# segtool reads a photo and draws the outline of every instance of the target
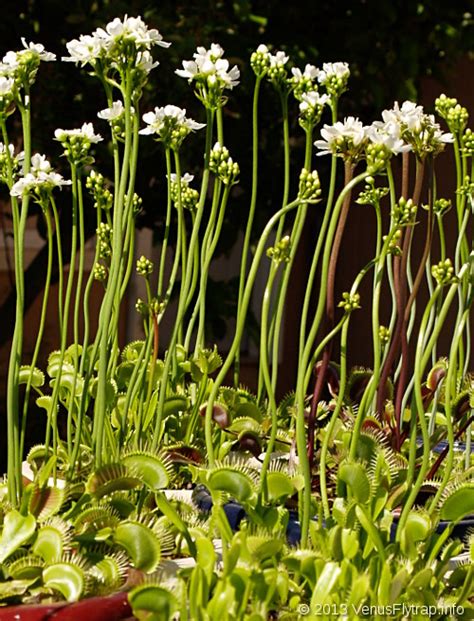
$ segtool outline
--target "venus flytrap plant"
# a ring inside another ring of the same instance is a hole
[[[189,119],[184,109],[169,104],[141,114],[139,101],[149,73],[157,64],[151,56],[152,47],[169,45],[140,19],[126,16],[68,44],[69,61],[90,68],[103,87],[107,106],[97,116],[109,124],[114,173],[111,185],[92,165],[91,149],[100,139],[91,126],[56,132],[71,166],[71,183],[56,174],[44,156],[33,156],[25,138],[25,160],[9,146],[7,122],[17,105],[29,136],[29,113],[22,89],[29,89],[40,59],[51,59],[41,46],[31,44],[19,57],[10,55],[0,67],[0,177],[12,194],[16,265],[22,265],[21,225],[29,200],[38,202],[47,221],[48,267],[37,341],[30,367],[20,367],[21,326],[14,342],[8,404],[18,402],[18,382],[27,384],[22,417],[9,408],[8,502],[4,499],[0,552],[8,602],[24,572],[35,572],[37,583],[25,585],[20,598],[48,595],[70,601],[92,593],[119,589],[129,568],[143,573],[145,581],[129,597],[139,615],[247,619],[249,615],[294,614],[300,604],[350,606],[452,597],[467,607],[472,596],[472,568],[457,567],[448,581],[447,562],[462,546],[447,542],[456,521],[474,509],[469,454],[458,458],[454,443],[471,432],[472,381],[468,375],[469,337],[467,327],[472,298],[472,260],[467,232],[472,214],[472,136],[466,128],[466,113],[455,102],[441,98],[437,105],[448,125],[449,135],[413,101],[383,112],[382,120],[365,127],[356,117],[337,120],[338,100],[347,88],[349,70],[346,62],[288,70],[289,57],[260,45],[250,59],[255,78],[252,123],[252,186],[240,268],[236,328],[225,361],[208,341],[206,295],[212,262],[240,170],[225,144],[223,106],[239,78],[239,68],[230,66],[218,44],[200,48],[176,73],[189,81],[206,112],[206,125]],[[258,193],[259,98],[262,81],[269,79],[281,99],[284,173],[281,208],[269,218],[247,266]],[[308,210],[321,201],[323,189],[327,193],[324,216],[315,246],[301,313],[296,391],[277,403],[279,350],[285,309]],[[163,145],[166,193],[162,203],[164,230],[157,269],[148,257],[135,257],[135,218],[141,203],[135,189],[141,135],[148,135]],[[59,291],[60,349],[48,358],[51,395],[43,388],[44,378],[37,365],[51,274],[54,218],[59,259],[62,251],[54,192],[64,185],[72,185],[73,234],[69,276]],[[373,205],[377,231],[371,258],[336,305],[336,268],[354,191],[364,184],[356,203]],[[232,368],[238,385],[241,342],[257,275],[266,252],[271,261],[261,305],[259,395],[224,384]],[[457,180],[458,243],[452,250],[445,239],[443,221],[449,203],[437,197],[432,160],[452,140],[458,169]],[[146,298],[136,302],[144,337],[120,349],[118,329],[121,303],[134,267],[145,283]],[[33,447],[26,459],[34,481],[23,487],[20,476],[29,395],[33,388],[48,416],[46,446]],[[352,313],[361,307],[371,314],[373,369],[347,369]],[[292,92],[298,102],[299,124],[305,133],[305,150],[296,199],[290,201],[290,151],[288,98]],[[84,283],[83,182],[96,208],[96,242],[93,271]],[[199,191],[181,167],[181,150],[205,128],[204,158]],[[420,210],[424,175],[429,177],[428,219],[421,265],[412,275],[410,250]],[[164,578],[159,565],[162,555],[186,553],[195,558],[196,568],[171,582]],[[323,126],[316,153],[331,155],[331,173],[327,187],[313,168],[314,132],[328,106],[333,122]],[[212,504],[208,522],[189,500],[173,500],[163,489],[197,484],[192,500],[207,494]],[[448,361],[438,361],[438,342],[456,296],[459,301]],[[96,335],[91,334],[88,309],[95,278],[104,288]],[[180,276],[175,324],[168,342],[159,326]],[[432,294],[415,334],[416,300],[424,277]],[[285,541],[296,524],[291,514],[297,498],[301,529],[301,546],[289,549]],[[394,182],[391,160],[402,156],[401,193]],[[227,510],[238,502],[243,516],[236,534]],[[361,300],[359,291],[366,275],[372,279],[370,298]],[[417,160],[417,174],[409,194],[409,157]],[[431,449],[446,436],[448,449],[435,459]],[[415,365],[411,379],[408,354],[416,333]],[[319,271],[319,290],[314,316],[308,314]],[[223,542],[220,566],[212,540],[216,532]],[[440,518],[453,520],[443,535],[434,534]],[[343,187],[335,188],[340,159],[345,169]],[[395,509],[401,510],[395,537],[389,534]],[[426,509],[416,509],[427,486],[431,494]],[[331,359],[336,338],[340,345],[339,366]],[[58,421],[67,412],[67,433],[60,433]],[[382,292],[388,283],[391,292],[386,305]],[[73,344],[66,343],[72,317]],[[21,513],[11,508],[22,495]],[[85,325],[82,336],[79,326],[82,307]],[[467,465],[467,473],[458,473],[458,462]]]

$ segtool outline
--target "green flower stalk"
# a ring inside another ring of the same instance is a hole
[[[167,380],[177,342],[178,332],[183,320],[189,301],[189,296],[192,286],[194,256],[197,249],[199,229],[203,215],[206,196],[209,179],[210,167],[210,158],[213,124],[215,115],[213,110],[207,108],[206,139],[204,158],[204,168],[200,195],[189,243],[186,270],[186,277],[180,293],[175,325],[173,330],[164,364],[163,375],[163,381],[161,382],[157,412],[154,429],[153,442],[153,450],[156,450],[159,441],[163,409],[166,394]]]
[[[307,443],[304,412],[305,395],[307,387],[305,380],[315,338],[320,326],[325,304],[325,296],[329,265],[329,257],[341,209],[345,199],[355,186],[366,178],[370,174],[366,171],[353,178],[344,188],[335,203],[326,235],[321,277],[321,292],[318,305],[304,349],[300,359],[296,389],[297,421],[296,428],[297,450],[301,474],[304,478],[305,484],[304,490],[300,495],[300,506],[302,530],[302,542],[307,541],[309,525],[311,501],[311,474],[307,452]]]
[[[450,282],[452,272],[441,265],[435,273],[438,285],[424,312],[419,332],[415,360],[415,374],[414,393],[416,413],[419,420],[423,443],[423,451],[422,462],[419,466],[416,478],[408,481],[410,491],[407,499],[404,503],[397,530],[397,540],[398,540],[406,522],[410,511],[417,497],[427,473],[429,465],[429,439],[422,399],[421,386],[423,372],[431,354],[431,348],[440,331],[449,308],[464,273],[469,268],[468,264],[464,264],[450,288],[443,304],[441,313],[437,320],[435,330],[423,352],[424,334],[432,305],[434,305],[442,287]],[[451,457],[449,461],[452,467],[452,453],[453,435],[450,408],[450,401],[453,396],[448,393],[451,389],[455,364],[448,366],[446,402],[446,417],[448,432],[448,438],[451,448]],[[455,329],[455,334],[451,346],[450,357],[455,360],[457,350],[467,316],[465,312]],[[414,452],[411,451],[410,456],[412,464],[408,474],[414,476]],[[451,471],[448,464],[442,487],[444,488]],[[434,501],[437,502],[442,492],[442,488],[440,493],[435,495]]]
[[[50,212],[49,211],[50,205],[46,202],[40,205],[46,225],[47,233],[47,264],[45,281],[43,297],[41,307],[38,330],[30,366],[30,371],[25,390],[21,423],[21,429],[19,454],[21,457],[24,453],[29,401],[32,385],[34,371],[36,366],[43,337],[50,289],[53,263],[53,232]]]
[[[302,199],[297,198],[272,216],[268,222],[259,240],[249,272],[242,300],[242,315],[238,320],[233,341],[228,354],[220,371],[214,382],[207,404],[205,419],[205,432],[206,450],[210,466],[215,463],[215,453],[213,444],[212,429],[212,417],[213,407],[219,390],[224,380],[227,373],[233,364],[242,336],[244,328],[246,315],[259,265],[267,242],[273,228],[282,216],[301,204]],[[311,203],[311,199],[305,202]]]

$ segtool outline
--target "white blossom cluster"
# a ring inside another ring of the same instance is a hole
[[[179,149],[184,139],[190,132],[202,129],[206,125],[197,122],[190,118],[186,117],[186,110],[173,105],[167,105],[163,107],[155,107],[154,111],[147,112],[143,115],[143,119],[148,126],[140,130],[139,134],[150,135],[155,135],[156,139],[162,142],[167,148],[171,148],[175,150]]]
[[[22,38],[23,49],[16,51],[8,51],[5,55],[0,63],[0,109],[3,100],[7,99],[13,101],[15,94],[15,88],[21,88],[34,82],[40,62],[49,62],[57,60],[55,54],[46,51],[43,45],[39,43],[28,43]]]
[[[209,49],[199,46],[193,56],[193,60],[186,60],[182,62],[182,69],[177,69],[176,74],[181,77],[188,79],[189,83],[194,83],[199,97],[206,107],[215,108],[222,104],[222,96],[225,89],[231,90],[239,84],[240,72],[237,66],[230,67],[230,63],[227,59],[223,58],[224,52],[223,48],[219,44],[213,43]]]
[[[192,211],[195,209],[199,199],[199,192],[193,188],[190,187],[190,183],[194,180],[194,176],[186,172],[179,180],[177,173],[171,173],[169,178],[170,184],[170,193],[172,201],[176,204],[180,203],[182,207]]]
[[[383,111],[382,116],[382,121],[375,121],[369,126],[364,126],[360,120],[351,116],[332,125],[325,125],[321,131],[322,140],[316,140],[315,145],[321,152],[317,155],[334,154],[355,161],[362,156],[364,149],[369,145],[376,145],[385,153],[391,155],[412,151],[421,159],[430,153],[435,155],[442,151],[446,143],[453,142],[452,134],[443,132],[433,116],[424,113],[423,107],[406,100],[401,107],[396,101],[392,109]]]
[[[13,144],[6,145],[0,142],[0,180],[5,183],[10,183],[12,178],[16,175],[24,159],[24,152],[22,151],[15,155],[15,148]]]
[[[100,135],[95,133],[92,123],[84,123],[81,128],[69,130],[65,130],[59,128],[55,130],[55,139],[61,142],[74,141],[86,142],[90,144],[102,141],[103,139]]]
[[[129,65],[131,59],[136,68],[147,74],[159,63],[153,61],[150,51],[154,46],[169,47],[170,43],[165,41],[158,30],[147,26],[140,16],[136,17],[126,16],[122,19],[116,18],[107,24],[105,28],[99,28],[90,35],[82,35],[77,39],[73,39],[66,44],[69,55],[61,60],[84,65],[89,64],[95,67],[97,62],[101,61],[114,67],[120,68]]]
[[[347,62],[333,62],[331,63],[323,63],[322,69],[319,69],[317,76],[318,82],[326,88],[328,94],[338,96],[346,89],[348,80],[350,75],[350,70]]]
[[[422,158],[429,153],[436,154],[443,150],[446,143],[451,143],[454,139],[452,134],[442,132],[440,126],[435,120],[434,116],[425,113],[423,107],[411,101],[404,101],[401,107],[396,101],[392,109],[383,111],[382,116],[383,122],[375,122],[374,126],[386,133],[401,139],[408,144],[418,157]]]
[[[90,164],[93,160],[89,155],[89,151],[92,144],[95,144],[103,140],[101,136],[95,133],[92,123],[84,123],[81,128],[69,130],[59,129],[55,129],[55,139],[59,141],[63,146],[65,155],[71,163],[77,165]]]
[[[53,171],[50,163],[43,154],[34,154],[31,159],[31,166],[30,170],[25,176],[20,178],[13,186],[10,192],[11,196],[18,197],[22,197],[28,194],[35,194],[39,198],[49,194],[54,188],[72,184],[70,180],[65,180],[60,174]]]

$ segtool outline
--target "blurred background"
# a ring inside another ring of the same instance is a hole
[[[340,116],[353,115],[368,123],[379,117],[382,110],[406,99],[419,101],[431,112],[440,92],[456,97],[474,115],[474,0],[432,0],[407,2],[403,0],[319,0],[315,2],[272,0],[213,1],[209,0],[174,1],[2,0],[2,18],[0,22],[0,55],[21,47],[21,38],[42,43],[59,58],[66,53],[66,41],[88,33],[117,17],[141,15],[150,27],[156,27],[172,45],[169,50],[157,50],[161,66],[153,71],[143,99],[143,112],[170,103],[186,108],[190,117],[202,122],[204,113],[187,82],[173,74],[183,59],[190,59],[197,46],[218,42],[225,48],[227,58],[241,69],[241,85],[231,93],[225,110],[226,144],[241,167],[241,183],[234,189],[209,286],[209,337],[224,349],[232,331],[236,302],[239,247],[249,207],[251,151],[251,103],[254,78],[248,62],[251,52],[262,42],[289,53],[291,64],[302,68],[308,62],[319,66],[328,61],[346,61],[351,65],[350,91],[341,97]],[[43,63],[33,93],[33,150],[47,155],[59,170],[64,164],[58,143],[52,140],[56,127],[70,129],[91,121],[105,137],[108,128],[95,115],[107,105],[99,83],[71,63]],[[142,141],[137,191],[144,201],[138,220],[137,255],[158,256],[157,244],[162,235],[166,194],[163,151],[150,138]],[[268,84],[261,99],[260,184],[255,238],[281,201],[282,158],[279,100]],[[15,300],[10,210],[6,188],[0,188],[0,467],[5,467],[5,394],[8,354],[14,322]],[[279,391],[282,395],[293,386],[299,310],[322,210],[314,209],[309,216],[294,271],[280,360],[282,368]],[[26,328],[23,363],[28,364],[34,345],[46,262],[43,222],[33,207],[29,221],[26,243]],[[369,207],[353,204],[346,229],[337,276],[336,300],[349,287],[358,271],[372,256],[375,223]],[[371,364],[371,345],[365,334],[371,315],[364,311],[364,292],[362,288],[362,310],[354,316],[349,355],[351,364]],[[248,323],[243,381],[254,386],[258,332],[258,303]],[[122,341],[140,337],[140,322],[133,308],[140,288],[132,282],[121,328]],[[293,175],[296,182],[303,160],[304,135],[297,123],[297,105],[292,108],[291,143]],[[202,163],[203,135],[187,140],[182,169],[198,175]],[[449,155],[441,155],[438,167],[439,194],[451,198],[454,190],[453,163]],[[43,366],[49,352],[58,347],[57,320],[52,302],[39,366]],[[67,191],[57,196],[64,233],[63,254],[68,257],[70,218]],[[92,205],[87,203],[86,234],[90,240],[89,267],[92,259],[95,218]],[[42,413],[30,418],[29,444],[41,439]],[[96,152],[97,165],[106,176],[110,172],[106,140]],[[323,195],[329,158],[319,158],[315,163],[322,179]],[[415,235],[413,258],[415,264],[423,241],[423,235]],[[102,294],[98,285],[93,297],[98,308]],[[22,138],[10,129],[19,148]],[[447,244],[454,245],[454,232]],[[167,322],[173,321],[171,308]]]

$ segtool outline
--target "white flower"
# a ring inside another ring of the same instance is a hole
[[[11,196],[21,197],[32,192],[39,192],[44,191],[49,192],[56,187],[60,187],[71,184],[71,181],[65,179],[59,174],[53,171],[49,162],[44,155],[36,154],[31,157],[31,168],[30,172],[16,182],[12,187],[10,192]]]
[[[409,151],[413,148],[400,137],[400,129],[398,125],[390,122],[388,123],[375,122],[367,128],[367,136],[372,143],[377,144],[382,144],[388,150],[394,154],[397,154]]]
[[[53,53],[45,51],[44,45],[37,43],[36,44],[31,42],[29,43],[26,42],[25,38],[21,38],[21,41],[25,49],[31,52],[38,56],[41,61],[47,62],[56,61],[56,55]]]
[[[330,97],[326,94],[321,94],[317,91],[312,91],[303,94],[301,103],[299,105],[300,112],[304,113],[308,111],[312,111],[318,107],[322,107],[330,102]]]
[[[8,151],[11,158],[13,158],[15,149],[13,144],[8,144],[8,150],[5,144],[0,142],[0,158]]]
[[[159,61],[154,61],[152,55],[147,51],[138,53],[135,65],[135,67],[143,71],[147,74],[153,69],[159,65]]]
[[[106,108],[98,112],[97,116],[101,119],[109,121],[115,120],[122,116],[124,112],[124,107],[122,102],[123,101],[119,100],[114,102],[110,108]]]
[[[173,125],[183,127],[190,131],[202,129],[205,125],[186,117],[186,110],[173,105],[167,105],[164,107],[156,107],[154,111],[152,112],[145,113],[142,118],[148,126],[138,132],[141,134],[156,134],[160,135],[162,132],[171,121]]]
[[[382,117],[385,123],[390,123],[394,125],[404,126],[412,132],[419,132],[421,129],[424,117],[424,111],[422,106],[410,101],[405,101],[400,108],[398,102],[395,102],[392,110],[384,110],[382,113]]]
[[[194,60],[186,61],[182,62],[183,69],[176,70],[176,74],[189,80],[190,82],[194,80],[201,82],[205,82],[208,86],[215,86],[222,89],[226,88],[231,89],[239,83],[240,72],[237,66],[232,67],[229,71],[229,61],[223,58],[224,51],[220,45],[213,43],[208,51],[205,47],[198,47],[196,52],[193,56]]]
[[[202,46],[198,47],[194,57],[198,65],[203,65],[207,62],[215,63],[219,59],[223,57],[224,51],[222,47],[218,44],[212,42],[210,49],[208,50]]]
[[[256,51],[261,54],[269,54],[269,52],[268,47],[264,44],[260,44],[257,48],[257,50]]]
[[[31,173],[35,174],[44,173],[49,173],[52,169],[50,162],[47,160],[45,155],[39,154],[34,154],[31,159]]]
[[[116,18],[107,24],[105,31],[99,28],[96,32],[97,35],[104,39],[110,44],[119,39],[124,38],[133,40],[140,48],[150,49],[154,44],[166,48],[172,44],[169,42],[165,42],[162,36],[157,29],[149,29],[140,16],[136,18],[125,16],[123,20]]]
[[[322,69],[318,71],[317,77],[319,82],[324,85],[329,79],[334,78],[341,80],[345,80],[349,77],[350,73],[349,67],[347,62],[336,62],[332,63],[324,63]]]
[[[192,174],[186,172],[182,177],[181,175],[181,184],[188,185],[193,181],[194,177],[194,175],[190,175]],[[178,179],[178,177],[176,173],[171,173],[170,178],[171,182],[173,183],[177,183]]]
[[[89,143],[98,143],[104,139],[98,134],[94,134],[94,129],[92,123],[84,123],[80,129],[65,130],[61,129],[55,129],[55,139],[61,141],[67,140],[68,138],[75,137],[79,137],[83,139]]]
[[[156,45],[166,48],[172,44],[164,41],[162,36],[157,29],[149,29],[141,17],[131,17],[125,16],[123,20],[116,18],[107,24],[105,29],[99,28],[90,35],[82,35],[66,44],[70,57],[63,57],[64,61],[74,62],[84,64],[89,63],[94,64],[98,58],[108,57],[112,62],[117,60],[117,47],[124,41],[133,41],[137,54],[136,65],[148,73],[155,65],[150,55],[144,54]]]
[[[290,56],[286,55],[283,51],[278,51],[274,54],[270,54],[269,58],[270,62],[270,67],[273,68],[280,68],[284,66],[288,61]]]
[[[87,63],[92,63],[106,52],[107,46],[106,41],[94,35],[80,35],[79,39],[73,39],[65,44],[70,55],[69,57],[62,57],[62,61],[80,63],[84,65]]]
[[[46,51],[43,45],[38,43],[36,44],[31,42],[27,43],[23,37],[21,40],[25,49],[18,51],[8,51],[3,58],[3,63],[5,66],[4,71],[8,70],[12,73],[19,68],[22,60],[26,55],[31,54],[38,61],[43,61],[48,62],[56,60],[55,54]]]
[[[333,125],[324,125],[321,134],[324,139],[315,141],[314,145],[322,151],[317,155],[336,154],[347,155],[351,157],[358,154],[366,140],[366,129],[360,120],[349,115],[343,122],[337,122]]]
[[[450,143],[454,141],[454,136],[450,133],[443,133],[439,125],[436,121],[433,115],[425,114],[422,106],[410,101],[404,101],[401,107],[396,101],[392,110],[384,110],[382,116],[384,123],[375,121],[374,125],[379,128],[384,127],[386,131],[392,135],[402,138],[405,143],[410,145],[418,157],[423,157],[428,153],[432,153],[436,154],[443,150],[446,143]]]
[[[316,79],[318,75],[319,71],[315,66],[307,63],[303,72],[299,68],[295,67],[291,69],[293,76],[294,81],[298,82],[303,80],[308,81],[312,81]]]
[[[13,78],[9,78],[2,76],[0,76],[0,97],[4,97],[12,94],[12,91],[15,83]]]

